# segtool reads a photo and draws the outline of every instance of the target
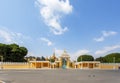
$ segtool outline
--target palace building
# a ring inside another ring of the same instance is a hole
[[[67,51],[64,50],[60,57],[58,59],[55,55],[55,53],[53,53],[52,58],[51,56],[48,60],[48,56],[45,61],[38,61],[34,58],[35,59],[27,60],[29,61],[25,63],[21,63],[7,62],[0,62],[0,68],[3,69],[61,69],[59,68],[64,69],[120,69],[120,63],[100,63],[100,61],[88,61],[74,62],[73,63],[70,59],[69,53],[68,55]],[[53,60],[55,61],[50,61]]]
[[[50,60],[52,58],[53,59],[54,57],[55,61],[54,62],[48,61],[30,61],[29,60],[31,67],[38,68],[69,68],[73,67],[69,65],[72,64],[70,60],[70,56],[68,55],[66,51],[64,51],[60,57],[59,58],[59,59],[56,58],[55,54],[55,52],[51,58],[50,56]]]
[[[28,62],[30,63],[30,68],[48,68],[52,69],[53,68],[54,69],[55,68],[70,69],[68,68],[81,69],[119,69],[120,65],[120,64],[114,63],[100,63],[100,61],[88,61],[74,62],[73,63],[70,59],[69,53],[68,55],[67,51],[64,50],[64,51],[59,58],[56,58],[55,53],[52,54],[54,55],[50,58],[54,58],[56,60],[54,62],[48,61],[32,61]]]

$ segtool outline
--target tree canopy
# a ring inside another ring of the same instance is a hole
[[[91,55],[82,55],[78,57],[77,60],[78,62],[83,61],[94,61],[94,57]]]
[[[105,58],[103,57],[99,57],[94,60],[96,61],[100,61],[102,63],[106,63],[107,62]]]
[[[3,56],[3,61],[4,61],[8,62],[6,61],[13,62],[21,62],[25,61],[24,57],[26,56],[28,52],[27,48],[23,47],[18,46],[20,45],[14,44],[8,44],[10,45],[0,43],[0,56]]]
[[[104,57],[106,61],[107,62],[112,63],[116,62],[114,63],[120,63],[120,53],[113,53],[109,54]]]

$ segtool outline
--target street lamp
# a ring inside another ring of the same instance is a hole
[[[113,57],[114,68],[115,70],[115,57]]]
[[[81,55],[81,70],[83,68],[82,57]]]
[[[52,68],[51,57],[50,55],[50,68]]]
[[[115,57],[113,57],[113,63],[115,63]]]
[[[76,58],[76,62],[78,62],[78,59],[77,61],[78,57],[77,55]]]
[[[0,58],[1,56],[1,69],[3,69],[3,56],[1,54]]]
[[[82,55],[81,57],[81,63],[82,61]]]

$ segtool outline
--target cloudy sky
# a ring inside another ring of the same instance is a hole
[[[103,56],[109,53],[116,52],[120,52],[120,1],[118,0],[0,0],[0,43],[4,43],[8,44],[15,43],[20,44],[18,45],[27,47],[29,52],[28,55],[37,56],[51,56],[55,50],[57,56],[60,56],[60,52],[61,54],[65,49],[69,53],[71,57],[75,59],[78,55],[85,54],[90,54],[94,56],[95,57]]]

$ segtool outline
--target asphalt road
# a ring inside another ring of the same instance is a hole
[[[120,83],[120,70],[87,70],[73,69],[75,70],[71,69],[63,69],[49,70],[43,69],[45,70],[0,70],[0,80],[2,80],[6,82],[7,83]]]

